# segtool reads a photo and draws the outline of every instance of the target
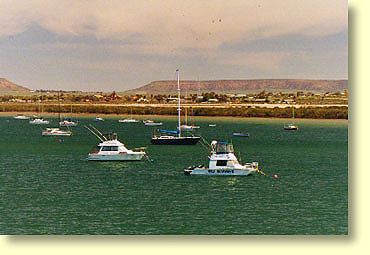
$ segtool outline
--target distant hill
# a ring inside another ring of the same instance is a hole
[[[0,78],[0,92],[24,92],[31,91],[28,88],[15,84],[4,78]]]
[[[224,80],[194,81],[188,80],[180,81],[181,90],[189,93],[208,92],[239,93],[265,90],[270,91],[341,91],[348,88],[348,80],[315,80],[293,79],[260,79],[256,80]],[[134,94],[155,94],[176,93],[177,85],[177,81],[165,80],[163,81],[154,81],[148,84],[132,90],[125,91],[125,93]]]

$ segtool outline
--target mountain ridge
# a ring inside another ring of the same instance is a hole
[[[214,80],[200,81],[186,80],[180,81],[180,86],[182,91],[193,92],[214,92],[233,93],[263,90],[285,90],[308,91],[341,91],[348,88],[348,80],[321,80],[299,79],[262,79],[244,80],[241,79],[237,80]],[[150,93],[154,94],[159,93],[175,93],[177,89],[177,82],[174,80],[160,80],[158,81],[153,81],[147,84],[134,89],[127,90],[125,93]]]
[[[0,76],[0,92],[22,92],[29,91],[31,90],[23,86],[18,85],[10,81],[5,78],[1,78]]]

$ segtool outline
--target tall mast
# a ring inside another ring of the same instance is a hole
[[[57,95],[58,103],[58,111],[59,125],[61,121],[61,113],[59,112],[61,112],[60,97],[60,93],[58,90],[58,97]]]
[[[180,99],[180,82],[179,69],[176,70],[177,74],[177,83],[178,89],[177,87],[178,95],[178,110],[177,108],[178,112],[178,135],[180,138],[181,134],[181,130],[180,128],[181,122],[181,116]]]

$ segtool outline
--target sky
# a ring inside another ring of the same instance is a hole
[[[241,79],[348,79],[348,12],[347,1],[341,0],[185,0],[114,0],[110,1],[78,0],[35,0],[31,1],[15,0],[0,0],[0,76],[18,84],[33,89],[53,89],[95,91],[123,91],[144,85],[155,80],[169,80],[175,78],[175,70],[179,68],[182,79],[191,80]]]

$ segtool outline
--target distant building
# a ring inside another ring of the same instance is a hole
[[[142,97],[137,100],[135,101],[137,102],[141,103],[139,102],[145,102],[143,103],[148,102],[149,102],[149,100],[145,98]]]

